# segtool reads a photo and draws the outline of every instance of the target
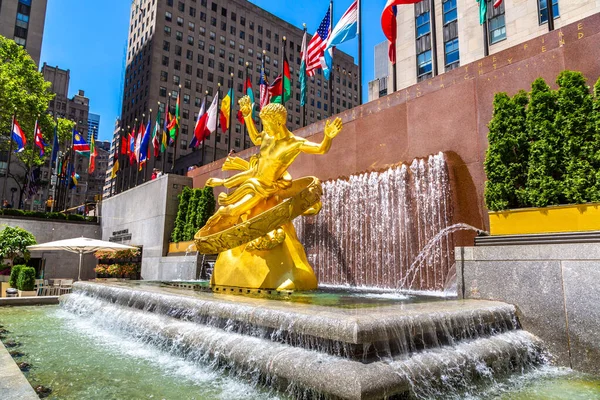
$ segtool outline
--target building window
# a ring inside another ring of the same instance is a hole
[[[496,8],[493,7],[493,1],[488,1],[487,14],[489,30],[489,38],[490,44],[493,44],[503,40],[506,38],[505,15],[504,1]]]
[[[457,20],[457,0],[448,0],[443,2],[443,21],[444,25]]]
[[[538,0],[539,18],[539,24],[541,25],[548,22],[548,15],[547,0]],[[554,20],[555,19],[559,17],[559,15],[558,0],[552,0],[552,8]]]
[[[171,28],[167,26],[165,26],[164,29],[165,36],[171,36]]]
[[[430,33],[430,15],[429,11],[426,11],[416,17],[416,24],[417,38],[418,38],[429,33]]]
[[[444,46],[445,58],[445,64],[447,71],[452,64],[459,64],[459,46],[458,39],[454,39],[449,41],[445,42]]]
[[[171,22],[172,20],[172,13],[167,11],[166,13],[165,11],[165,19],[166,21]]]
[[[167,41],[163,41],[163,50],[165,51],[169,51],[170,49],[170,43]]]
[[[162,64],[163,66],[167,66],[168,68],[169,64],[169,57],[165,56],[162,56]]]
[[[418,78],[426,79],[426,77],[431,74],[432,69],[431,50],[426,51],[421,53],[417,55],[417,64],[418,68],[417,72]]]
[[[166,96],[167,89],[164,87],[160,87],[159,90],[159,96],[163,97],[167,97]]]
[[[183,18],[179,17],[177,17],[177,25],[179,26],[183,26],[184,22]]]

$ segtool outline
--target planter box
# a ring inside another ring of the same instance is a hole
[[[197,250],[194,241],[188,241],[186,242],[181,242],[175,243],[173,242],[169,243],[169,249],[168,253],[171,254],[183,253],[190,252],[196,252]]]
[[[33,291],[24,291],[18,290],[18,293],[19,297],[35,297],[37,296],[37,292],[35,290]]]
[[[490,226],[490,233],[493,235],[511,235],[530,234],[576,232],[589,231],[600,231],[600,203],[586,203],[588,204],[556,206],[541,208],[528,208],[494,212],[489,212]]]

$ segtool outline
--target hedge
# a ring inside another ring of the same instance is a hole
[[[98,219],[94,216],[84,216],[76,214],[66,214],[58,212],[50,212],[28,211],[17,209],[0,209],[0,215],[23,217],[36,218],[41,219],[60,220],[79,221],[83,221],[96,223]]]
[[[36,273],[34,268],[23,265],[22,264],[19,274],[17,282],[17,289],[23,291],[33,291],[35,287],[35,277]]]
[[[557,78],[558,90],[552,90],[541,77],[535,80],[529,93],[521,91],[511,98],[505,93],[495,94],[493,116],[489,124],[488,147],[484,164],[487,179],[484,195],[487,208],[492,211],[526,207],[540,207],[562,204],[580,204],[592,201],[600,201],[600,78],[595,86],[594,94],[590,93],[584,76],[580,72],[562,71]]]
[[[17,284],[20,272],[20,271],[23,267],[27,267],[24,265],[14,265],[11,270],[9,281],[9,285],[13,288],[17,288]]]
[[[208,187],[201,189],[190,189],[186,187],[178,197],[179,201],[178,211],[173,231],[171,237],[173,242],[191,241],[198,230],[205,225],[207,220],[214,214],[216,203],[212,188]]]

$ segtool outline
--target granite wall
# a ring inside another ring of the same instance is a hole
[[[554,363],[587,372],[600,373],[600,285],[600,243],[562,244],[486,246],[456,248],[456,254],[459,296],[468,299],[498,300],[515,305],[519,319],[524,328],[542,339],[552,354]]]
[[[171,279],[195,279],[194,270],[197,263],[196,257],[190,257],[185,268],[178,266],[177,261],[173,262],[167,257],[169,240],[173,228],[178,206],[178,201],[177,197],[184,187],[192,185],[192,178],[169,174],[147,182],[136,187],[105,200],[102,207],[102,239],[135,246],[142,246],[142,278],[146,280]]]
[[[480,60],[364,105],[339,114],[345,128],[335,140],[330,152],[326,156],[300,155],[289,171],[295,177],[313,175],[326,180],[364,171],[381,170],[390,165],[428,156],[442,151],[448,155],[454,189],[455,220],[488,230],[489,226],[483,195],[485,178],[483,163],[487,146],[487,126],[492,114],[492,100],[496,92],[505,91],[512,95],[521,89],[529,90],[531,83],[538,77],[542,77],[553,86],[558,73],[566,68],[584,72],[591,86],[600,75],[600,13],[580,21]],[[210,176],[225,177],[232,174],[221,170],[223,159],[192,171],[187,175],[193,178],[194,187],[201,187]],[[295,132],[295,134],[313,141],[321,141],[325,120]],[[256,147],[237,154],[247,159],[257,151]],[[467,245],[472,244],[472,236],[464,236],[457,243]]]
[[[4,225],[14,227],[20,227],[32,233],[36,239],[38,244],[54,241],[75,238],[80,236],[96,239],[101,239],[101,230],[98,224],[83,222],[19,218],[6,216],[0,216],[0,230]],[[78,275],[79,255],[63,251],[37,251],[31,253],[32,259],[41,259],[45,262],[44,271],[44,277],[47,279],[77,279]],[[95,277],[93,269],[96,265],[96,261],[93,255],[85,255],[83,258],[81,277],[84,280],[91,279]]]

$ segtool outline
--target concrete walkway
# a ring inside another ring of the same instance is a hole
[[[50,305],[59,304],[59,296],[36,296],[34,297],[18,297],[4,298],[0,298],[0,307],[5,306],[22,306],[45,305]]]
[[[38,396],[21,371],[2,343],[0,341],[0,378],[0,399],[7,400],[38,400],[40,396]]]

